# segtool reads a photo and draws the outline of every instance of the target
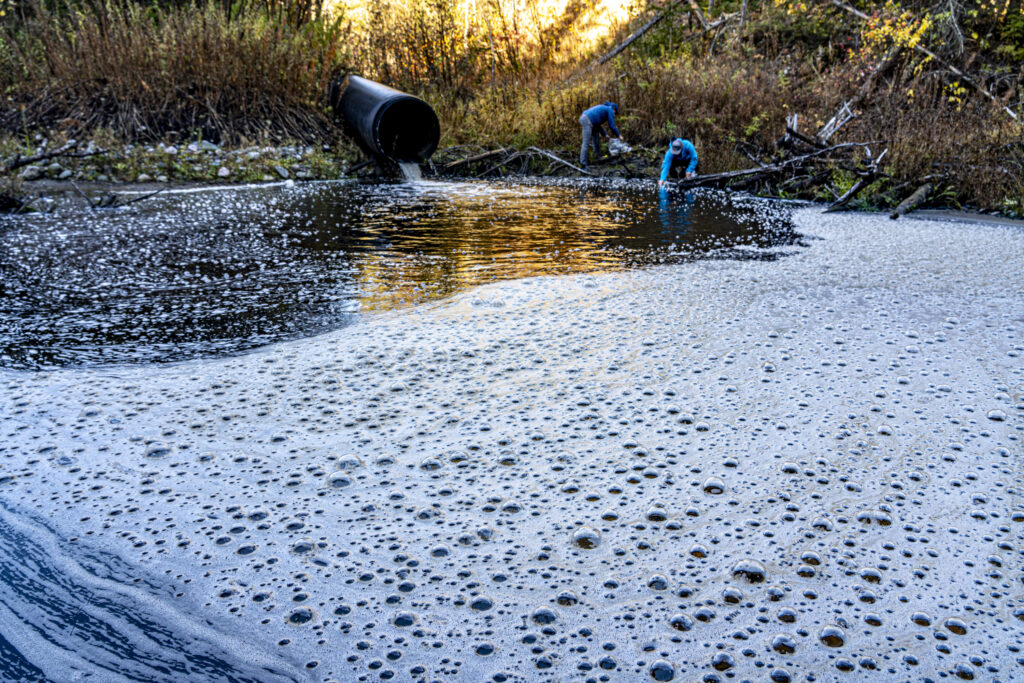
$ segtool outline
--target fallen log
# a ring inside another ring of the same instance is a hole
[[[71,141],[60,148],[51,152],[42,153],[28,157],[23,157],[18,153],[0,169],[5,174],[9,174],[19,168],[43,161],[59,157],[70,158],[83,158],[106,153],[105,150],[97,150],[86,152],[74,152],[78,145],[77,141]]]
[[[940,173],[938,174],[931,174],[919,179],[912,181],[904,182],[888,189],[886,193],[897,193],[916,183],[936,183],[948,180],[948,175],[944,173]]]
[[[931,183],[924,183],[913,193],[899,204],[890,216],[891,219],[895,220],[915,209],[919,205],[926,199],[932,188]]]
[[[866,171],[856,171],[860,176],[858,180],[848,191],[838,198],[825,209],[824,213],[834,212],[845,208],[849,201],[853,199],[862,188],[874,181],[879,174],[879,164],[889,151],[886,147],[878,157],[874,158],[869,158],[869,163]]]
[[[77,183],[71,180],[71,185],[78,195],[86,202],[90,209],[94,210],[101,209],[117,209],[155,196],[169,189],[164,187],[148,193],[127,200],[122,194],[110,192],[97,198],[91,198],[84,193]]]
[[[522,157],[523,153],[516,152],[481,173],[477,174],[475,177],[479,178],[485,176]]]
[[[372,159],[370,160],[365,160],[347,169],[346,173],[351,174],[363,169],[374,163]]]
[[[825,209],[824,213],[835,212],[845,208],[846,204],[869,182],[869,177],[862,177],[845,193]]]
[[[801,133],[794,128],[787,125],[785,130],[787,135],[792,137],[810,146],[818,149],[822,149],[826,147],[826,145],[818,140],[809,137]]]
[[[499,148],[478,154],[462,159],[450,162],[445,164],[440,167],[443,172],[449,173],[458,167],[473,163],[487,160],[503,154],[508,154],[507,150],[503,148]]]
[[[121,197],[115,195],[115,202],[98,208],[121,208],[125,206],[151,198],[165,191],[168,188],[164,187],[159,189],[131,199],[126,200]]]
[[[593,174],[586,170],[563,160],[551,153],[533,146],[530,146],[528,150],[542,155],[552,160],[579,172],[589,176],[593,176]]]
[[[855,142],[835,145],[784,161],[762,167],[697,176],[696,178],[678,180],[677,185],[678,189],[687,189],[695,187],[720,187],[728,184],[732,181],[742,179],[753,181],[788,170],[792,170],[809,161],[826,161],[826,155],[844,149],[855,147],[865,147],[876,142]]]

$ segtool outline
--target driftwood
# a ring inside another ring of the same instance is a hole
[[[833,212],[841,210],[863,187],[869,183],[871,179],[868,177],[862,177],[844,194],[826,208],[825,213]]]
[[[553,175],[559,168],[579,175],[594,176],[595,174],[568,161],[552,151],[532,146],[522,150],[499,148],[485,151],[438,165],[434,170],[439,175],[459,175],[480,178],[495,175],[505,175],[509,168],[518,164],[517,170],[510,170],[514,174],[525,175],[531,172],[536,175]],[[616,157],[608,157],[594,161],[595,165],[612,161],[625,162],[621,159]],[[631,172],[627,166],[626,171]]]
[[[477,178],[488,175],[500,169],[513,161],[519,160],[521,158],[522,154],[518,152],[514,152],[498,163],[491,166],[484,171],[476,175]]]
[[[550,152],[531,146],[528,150],[544,156],[554,161],[570,168],[586,175],[590,176],[594,175],[588,171],[563,160]]]
[[[828,161],[834,153],[852,148],[865,148],[874,142],[853,142],[835,145],[783,161],[750,169],[731,171],[706,175],[701,175],[691,179],[685,179],[677,181],[677,188],[682,189],[688,189],[696,187],[728,187],[736,180],[758,180],[788,171],[799,170],[805,166],[811,161]]]
[[[103,209],[115,209],[120,208],[148,199],[165,191],[166,187],[127,200],[123,195],[112,192],[110,192],[97,198],[89,198],[74,181],[71,181],[71,185],[76,192],[87,204],[92,210]]]
[[[82,158],[96,155],[105,154],[105,150],[97,150],[86,152],[74,152],[78,145],[77,141],[71,141],[60,148],[50,152],[42,153],[28,157],[23,157],[18,153],[12,159],[5,163],[3,167],[0,171],[4,174],[9,174],[19,168],[43,161],[60,157],[67,158]]]
[[[374,160],[370,159],[371,160],[365,160],[347,169],[346,173],[354,173],[365,168],[374,163]]]
[[[861,189],[875,180],[879,173],[879,169],[878,165],[888,152],[888,147],[876,158],[871,159],[868,168],[851,188],[825,209],[825,213],[838,211],[846,207],[849,201],[854,198]]]
[[[449,173],[455,169],[465,165],[497,157],[503,154],[508,154],[504,147],[488,151],[465,158],[447,163],[440,167],[444,172]]]
[[[897,219],[913,210],[923,202],[924,202],[932,189],[931,183],[924,183],[908,197],[901,202],[890,216],[891,219]]]
[[[811,138],[801,133],[791,126],[787,125],[786,130],[786,135],[797,139],[813,147],[820,149],[823,149],[827,146],[819,140]]]

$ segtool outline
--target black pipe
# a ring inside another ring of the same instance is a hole
[[[440,138],[440,122],[429,104],[418,98],[356,75],[350,75],[330,86],[329,101],[333,109],[342,119],[346,134],[353,138],[365,152],[377,159],[383,157],[397,161],[423,163],[436,151]]]

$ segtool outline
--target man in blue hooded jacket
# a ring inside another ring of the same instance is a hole
[[[691,141],[676,137],[671,143],[669,149],[664,156],[659,183],[659,187],[665,187],[670,175],[683,175],[687,180],[695,176],[698,163],[698,156],[695,148]]]
[[[621,140],[621,136],[615,124],[614,116],[618,109],[618,104],[611,102],[605,102],[604,104],[594,106],[584,111],[580,118],[580,122],[582,129],[582,144],[580,154],[580,166],[586,169],[588,164],[588,149],[593,146],[595,158],[600,154],[600,137],[605,134],[602,124],[607,123],[615,138]]]

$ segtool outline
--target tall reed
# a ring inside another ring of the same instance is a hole
[[[213,140],[268,136],[315,140],[330,129],[320,105],[330,77],[346,65],[345,23],[340,19],[317,18],[298,25],[248,4],[230,17],[217,2],[164,7],[106,1],[86,6],[69,0],[56,3],[31,0],[29,16],[19,28],[4,33],[12,64],[10,89],[20,111],[7,112],[4,123],[10,129],[25,113],[38,124],[77,129],[108,128],[130,139],[158,139],[171,132],[188,131]]]

